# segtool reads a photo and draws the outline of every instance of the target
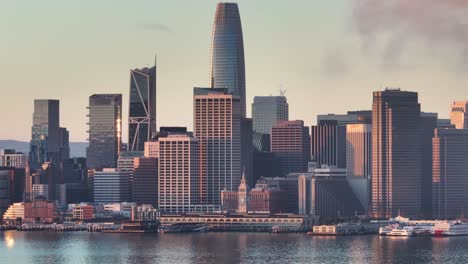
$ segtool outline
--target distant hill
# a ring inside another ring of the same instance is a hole
[[[18,152],[21,152],[28,153],[30,147],[28,142],[12,140],[0,140],[0,149],[14,149]],[[70,142],[70,156],[73,157],[86,157],[86,148],[89,144],[86,142]]]

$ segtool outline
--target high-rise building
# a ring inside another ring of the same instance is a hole
[[[18,153],[13,149],[1,149],[0,152],[0,166],[9,167],[21,168],[25,168],[28,160],[28,155],[24,153]]]
[[[401,91],[397,89],[388,89],[373,93],[372,146],[372,172],[371,213],[372,217],[385,218],[396,217],[399,213],[405,217],[417,218],[421,214],[421,193],[422,161],[420,131],[420,105],[418,101],[418,94],[414,92]]]
[[[39,169],[44,162],[53,162],[60,163],[60,139],[59,116],[59,100],[36,99],[34,102],[34,107],[32,131],[32,135],[30,145],[30,161],[32,169]]]
[[[438,126],[438,113],[429,113],[421,112],[420,123],[421,135],[420,133],[421,151],[422,157],[421,164],[422,168],[421,169],[422,176],[421,181],[421,207],[422,217],[425,219],[430,219],[432,216],[432,183],[433,177],[432,173],[433,167],[433,146],[432,142],[435,132],[435,130]]]
[[[339,168],[346,168],[346,126],[337,125],[337,121],[321,121],[319,125],[311,127],[311,135],[310,139],[311,145],[310,147],[311,151],[311,159],[321,165],[335,166]]]
[[[307,164],[310,159],[310,147],[309,128],[304,126],[304,122],[301,120],[296,120],[294,121],[280,121],[272,127],[271,138],[271,150],[280,161],[283,176],[292,172],[303,172],[307,171]]]
[[[210,205],[221,205],[221,190],[231,191],[236,189],[240,182],[242,173],[241,120],[240,101],[239,97],[228,93],[227,89],[205,88],[194,88],[194,135],[199,141],[200,150],[199,157],[200,180],[198,182],[200,189],[200,200],[203,204]]]
[[[348,111],[347,114],[335,114],[317,115],[317,124],[319,125],[324,122],[331,121],[336,121],[338,125],[342,126],[346,126],[348,124],[356,124],[361,123],[370,124],[372,121],[372,111],[368,110],[360,110],[356,111]]]
[[[122,121],[122,94],[96,94],[89,97],[89,145],[87,149],[87,167],[91,169],[114,168],[117,166],[117,162],[121,149]]]
[[[372,166],[372,138],[371,134],[372,130],[372,125],[368,124],[348,124],[346,127],[346,138],[347,180],[349,185],[365,210],[368,210],[369,200],[369,194]]]
[[[254,136],[254,146],[256,151],[270,151],[270,136],[272,127],[275,126],[278,121],[285,121],[289,120],[289,107],[287,100],[285,96],[256,96],[252,105],[252,113]]]
[[[130,71],[130,86],[129,109],[129,130],[128,151],[143,151],[145,142],[150,140],[156,132],[156,65],[150,68],[136,69]]]
[[[11,190],[11,187],[9,177],[9,171],[5,170],[0,170],[0,217],[1,217],[12,203],[10,194]]]
[[[199,143],[197,139],[188,134],[176,134],[161,138],[159,140],[158,179],[158,198],[159,208],[162,212],[175,213],[180,213],[196,211],[196,206],[200,205],[199,194]]]
[[[158,159],[156,158],[136,157],[138,158],[134,158],[134,164],[132,185],[132,202],[139,204],[150,204],[154,206],[158,205],[157,201],[158,195]]]
[[[125,202],[129,201],[129,178],[127,172],[118,171],[114,168],[103,168],[103,171],[94,171],[94,203],[116,203]]]
[[[218,3],[215,16],[212,37],[210,63],[210,84],[211,88],[226,88],[228,92],[240,99],[240,113],[242,117],[246,117],[246,93],[245,70],[243,39],[241,20],[237,3]]]
[[[65,128],[60,127],[59,130],[59,147],[60,157],[61,161],[65,159],[66,159],[70,158],[70,154],[69,137],[69,131]]]
[[[437,129],[433,141],[433,180],[432,184],[433,190],[433,217],[437,219],[447,219],[451,218],[460,219],[468,210],[468,179],[467,175],[468,167],[468,129]]]
[[[450,119],[452,124],[458,129],[467,129],[468,127],[468,101],[455,101],[451,106]]]

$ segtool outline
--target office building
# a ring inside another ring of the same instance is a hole
[[[25,197],[26,181],[26,171],[24,168],[6,167],[0,167],[0,172],[2,172],[8,174],[8,178],[9,184],[8,182],[9,190],[9,199],[11,203],[21,202],[24,201]]]
[[[467,129],[468,127],[468,101],[456,101],[452,103],[451,108],[450,116],[451,124],[454,125],[456,129]]]
[[[463,218],[464,214],[468,211],[468,179],[467,175],[468,169],[468,129],[437,129],[433,141],[433,180],[432,184],[433,190],[433,217],[437,219],[458,219]]]
[[[145,142],[150,140],[156,132],[156,65],[150,68],[136,69],[130,71],[129,124],[129,128],[128,151],[143,151]]]
[[[32,134],[30,144],[30,161],[32,169],[39,169],[44,162],[54,162],[58,164],[60,163],[60,139],[59,116],[59,100],[48,100],[36,99],[34,102],[34,110],[33,117]]]
[[[201,203],[208,205],[214,205],[221,206],[221,201],[220,196],[221,190],[231,191],[236,189],[240,182],[242,173],[242,169],[241,124],[242,120],[240,110],[240,101],[239,97],[228,93],[227,89],[203,88],[194,88],[194,135],[199,141],[200,152],[199,157],[200,180],[198,182],[200,189],[199,193]]]
[[[346,127],[346,137],[347,181],[349,185],[365,210],[367,210],[369,205],[369,195],[372,166],[372,125],[368,124],[348,124]]]
[[[127,172],[118,171],[114,168],[104,168],[103,171],[94,171],[94,203],[118,203],[122,202],[129,201],[129,177]]]
[[[0,216],[3,216],[4,213],[12,203],[11,200],[11,189],[9,176],[9,171],[6,170],[2,171],[0,169]]]
[[[420,105],[418,101],[418,94],[414,92],[401,91],[397,89],[388,89],[373,93],[372,147],[372,169],[371,216],[378,218],[387,218],[394,217],[400,214],[405,217],[416,218],[421,215],[421,192],[422,164],[420,129]]]
[[[226,88],[227,92],[238,98],[240,102],[239,110],[242,117],[246,117],[246,94],[245,69],[243,39],[241,21],[237,3],[218,3],[216,10],[212,34],[211,52],[210,61],[210,88]]]
[[[254,146],[256,151],[270,151],[270,136],[272,127],[275,126],[278,121],[285,121],[289,120],[289,107],[287,100],[285,96],[255,96],[254,101],[252,105],[252,113],[254,137]]]
[[[297,177],[275,177],[271,178],[263,177],[257,181],[257,185],[266,185],[270,186],[275,189],[281,190],[284,194],[281,205],[280,211],[283,213],[298,213],[298,182]]]
[[[435,134],[435,130],[438,126],[438,113],[429,113],[421,112],[420,121],[420,125],[421,133],[420,131],[421,153],[422,157],[421,158],[421,176],[422,174],[421,183],[421,210],[422,218],[426,219],[430,219],[432,216],[432,185],[433,177],[432,173],[433,169],[433,146],[432,142]]]
[[[28,161],[28,155],[24,153],[18,153],[13,149],[1,149],[0,152],[0,166],[6,167],[25,168]]]
[[[321,121],[319,125],[311,127],[310,145],[311,153],[311,159],[321,165],[333,166],[341,168],[346,168],[346,126],[337,125],[337,121],[333,120],[329,121]]]
[[[132,202],[139,204],[150,204],[154,206],[158,205],[157,201],[158,195],[158,159],[156,158],[136,157],[138,158],[134,158],[134,163],[132,187]]]
[[[320,125],[324,123],[328,123],[330,121],[336,121],[336,124],[340,126],[345,126],[349,124],[371,124],[372,122],[372,111],[368,110],[359,110],[357,111],[348,111],[347,114],[333,114],[317,115],[317,124]]]
[[[309,128],[304,126],[304,122],[300,120],[296,120],[294,121],[280,121],[272,127],[271,140],[271,152],[280,160],[281,164],[282,174],[283,176],[291,172],[303,172],[307,171],[307,164],[310,159],[310,147]]]
[[[114,168],[117,166],[117,162],[122,146],[121,142],[122,128],[122,94],[96,94],[89,97],[89,145],[87,149],[87,167],[91,169]]]
[[[158,196],[159,210],[168,213],[181,213],[197,211],[197,205],[200,205],[199,188],[199,143],[197,139],[188,134],[178,134],[160,138],[159,141],[158,178]]]

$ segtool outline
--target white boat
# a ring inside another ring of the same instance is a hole
[[[395,227],[394,225],[387,225],[389,226],[380,227],[379,230],[379,235],[386,235],[392,231]]]
[[[397,227],[393,229],[388,233],[387,232],[387,236],[404,236],[408,237],[409,236],[413,236],[414,234],[414,228],[410,226],[404,226],[403,228],[399,227]]]
[[[464,223],[460,221],[454,221],[450,222],[444,222],[437,224],[433,227],[433,235],[437,237],[446,236],[463,236],[468,235],[468,223]]]

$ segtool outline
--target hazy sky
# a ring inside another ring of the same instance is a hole
[[[316,114],[343,113],[348,110],[371,109],[372,91],[388,86],[417,91],[424,111],[438,112],[440,117],[447,117],[451,100],[468,100],[468,2],[463,0],[389,0],[385,1],[365,0],[270,0],[238,1],[240,10],[244,35],[248,112],[250,117],[250,105],[255,95],[277,95],[281,86],[287,91],[291,119],[302,119],[309,125],[315,124]],[[148,0],[74,0],[30,0],[14,1],[0,0],[0,110],[1,116],[0,139],[29,140],[34,99],[60,99],[61,125],[69,129],[71,141],[84,141],[87,137],[86,130],[88,97],[95,93],[122,93],[124,97],[124,121],[127,117],[130,69],[152,65],[156,52],[158,56],[157,126],[178,125],[192,127],[192,91],[194,86],[208,86],[210,41],[213,20],[217,1],[205,0],[174,0],[170,1]]]

